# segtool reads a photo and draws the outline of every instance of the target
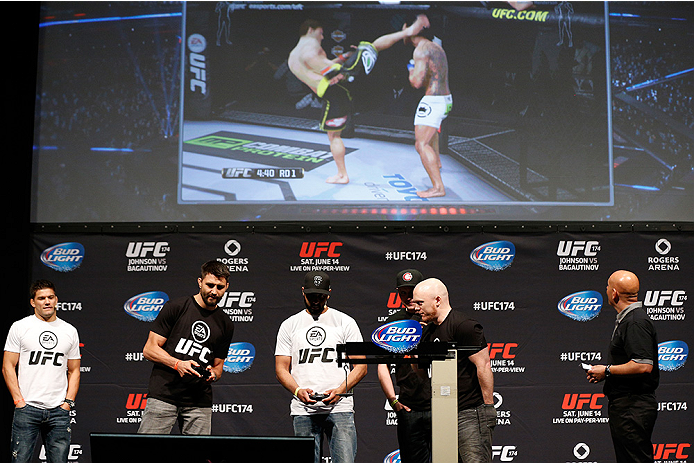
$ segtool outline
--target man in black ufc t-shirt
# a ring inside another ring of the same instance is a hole
[[[461,347],[474,347],[479,349],[474,352],[458,351],[458,376],[458,443],[459,459],[464,463],[492,463],[492,436],[496,421],[493,394],[493,376],[488,349],[482,326],[476,321],[468,318],[461,312],[453,311],[450,305],[447,288],[440,280],[432,278],[419,283],[414,290],[413,298],[423,322],[429,323],[422,336],[422,342],[454,342]]]
[[[233,323],[227,314],[217,308],[217,304],[227,289],[230,272],[224,264],[211,260],[201,266],[201,275],[198,279],[199,293],[192,296],[175,299],[167,302],[155,320],[143,351],[146,359],[154,362],[149,384],[147,402],[138,433],[143,434],[169,434],[175,422],[179,421],[181,434],[207,435],[211,434],[212,383],[221,376],[232,338],[234,328]]]

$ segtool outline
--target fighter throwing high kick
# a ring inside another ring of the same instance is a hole
[[[341,135],[351,115],[352,98],[346,84],[350,82],[363,73],[368,75],[372,70],[379,52],[408,37],[414,37],[424,28],[429,26],[429,19],[424,15],[419,15],[412,25],[399,31],[381,36],[373,42],[360,42],[356,50],[330,61],[321,46],[323,38],[323,27],[318,21],[306,20],[300,27],[300,37],[298,43],[290,53],[288,60],[289,68],[294,75],[308,86],[323,102],[323,113],[319,127],[328,134],[330,149],[337,168],[337,174],[326,179],[326,183],[347,184],[349,180],[345,163],[345,148]]]

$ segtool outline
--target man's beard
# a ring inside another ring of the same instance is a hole
[[[315,319],[322,313],[325,308],[325,302],[322,300],[314,303],[310,303],[305,300],[305,304],[306,308],[308,311],[314,318]]]
[[[209,308],[213,308],[217,306],[217,304],[221,298],[222,297],[213,296],[208,293],[202,295],[202,299],[204,304]]]

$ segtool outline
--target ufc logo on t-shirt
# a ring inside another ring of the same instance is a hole
[[[334,358],[330,358],[329,355],[330,352],[335,352],[334,348],[312,348],[308,349],[299,349],[299,357],[298,364],[309,363],[313,363],[318,360],[323,363],[330,363],[334,361]]]
[[[207,358],[207,355],[212,353],[211,350],[192,340],[181,338],[178,343],[175,349],[175,352],[192,357],[196,357],[196,354],[199,360],[206,364],[210,362]]]
[[[63,353],[57,352],[32,351],[30,354],[29,365],[46,365],[47,363],[51,363],[56,366],[62,366],[61,358],[65,356]]]

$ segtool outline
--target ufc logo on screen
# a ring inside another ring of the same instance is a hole
[[[204,55],[196,53],[190,53],[189,57],[190,61],[190,71],[194,77],[190,79],[190,92],[195,92],[198,88],[204,96],[206,93],[206,64]]]
[[[598,400],[604,398],[604,394],[600,393],[591,394],[589,393],[584,393],[580,394],[565,394],[562,405],[562,409],[567,410],[582,410],[586,406],[592,410],[600,410],[604,405],[598,403]]]
[[[340,253],[336,250],[344,244],[341,242],[303,242],[301,248],[300,257],[306,258],[321,257],[325,252],[325,256],[336,258],[340,256]]]
[[[500,358],[507,359],[511,359],[515,358],[515,354],[511,354],[511,349],[514,349],[518,347],[518,343],[491,343],[489,347],[489,353],[490,359],[496,359],[498,354],[500,354]]]

